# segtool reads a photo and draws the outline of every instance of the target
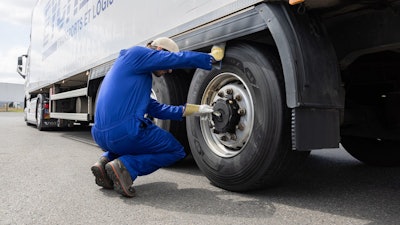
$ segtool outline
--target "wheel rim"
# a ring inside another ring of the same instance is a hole
[[[243,80],[237,75],[233,73],[229,73],[225,72],[218,75],[210,81],[204,92],[201,100],[201,104],[213,105],[215,111],[212,115],[202,116],[200,119],[200,126],[204,138],[211,151],[221,157],[227,158],[232,157],[240,153],[246,145],[251,135],[254,122],[254,113],[253,100],[249,89]]]

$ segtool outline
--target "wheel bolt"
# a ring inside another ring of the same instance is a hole
[[[220,97],[224,97],[224,93],[222,92],[218,92],[218,96]]]
[[[242,99],[241,95],[236,95],[235,98],[235,100],[239,101],[243,100]]]
[[[240,123],[236,126],[236,130],[237,129],[241,131],[243,131],[245,127],[244,126],[242,123]]]
[[[227,94],[231,95],[233,92],[233,90],[231,89],[227,89],[226,92]]]
[[[244,116],[246,114],[246,110],[241,108],[241,109],[238,110],[238,114],[241,116]]]
[[[237,138],[236,134],[231,134],[230,137],[231,140],[236,141],[237,139]]]

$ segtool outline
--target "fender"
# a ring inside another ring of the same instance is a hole
[[[275,42],[280,55],[284,74],[286,88],[287,104],[289,108],[302,107],[331,108],[344,108],[344,103],[342,97],[340,74],[337,58],[335,52],[324,27],[318,22],[317,18],[313,18],[304,13],[294,12],[295,7],[289,7],[283,4],[263,4],[258,7],[259,14],[266,20],[268,28]]]
[[[304,13],[295,12],[296,7],[289,7],[283,4],[263,4],[257,7],[259,12],[266,21],[268,28],[275,42],[279,52],[284,74],[287,106],[292,109],[292,148],[295,150],[304,150],[324,148],[335,148],[339,147],[340,135],[340,112],[344,107],[344,90],[340,87],[341,82],[339,66],[335,52],[325,29],[318,20]]]

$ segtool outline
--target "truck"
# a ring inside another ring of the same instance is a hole
[[[214,44],[225,43],[225,57],[209,71],[198,69],[180,69],[167,76],[153,78],[152,97],[165,104],[180,105],[187,103],[212,105],[216,113],[201,117],[189,117],[184,121],[165,121],[154,119],[154,123],[172,133],[190,152],[199,168],[212,184],[229,191],[247,191],[279,184],[303,165],[312,150],[338,148],[341,144],[344,149],[361,162],[375,166],[400,166],[400,0],[176,0],[172,1],[84,0],[39,0],[33,10],[30,43],[27,53],[18,58],[17,70],[25,79],[24,115],[27,124],[34,124],[40,131],[57,127],[90,126],[94,120],[97,93],[105,76],[121,50],[136,45],[143,45],[160,36],[172,38],[181,49],[208,53]]]

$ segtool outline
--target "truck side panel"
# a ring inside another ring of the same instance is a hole
[[[143,44],[160,34],[171,36],[196,27],[254,4],[261,1],[238,1],[228,0],[220,1],[216,0],[176,1],[172,4],[166,1],[149,0],[144,2],[111,0],[98,1],[92,0],[68,1],[44,0],[39,2],[34,10],[32,22],[30,57],[30,72],[27,83],[29,92],[35,91],[41,88],[62,80],[111,60],[115,58],[121,49],[138,44]],[[182,30],[174,29],[180,26]],[[210,16],[204,17],[207,13]]]

